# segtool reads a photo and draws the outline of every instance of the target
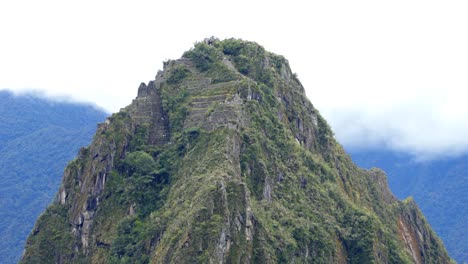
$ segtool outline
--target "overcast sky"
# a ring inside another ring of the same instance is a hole
[[[309,98],[331,124],[339,141],[349,147],[371,147],[382,146],[411,153],[426,158],[460,154],[468,151],[468,96],[468,1],[375,1],[244,1],[133,1],[44,1],[0,1],[0,88],[17,91],[40,90],[48,95],[95,103],[113,113],[130,103],[136,94],[139,83],[151,80],[162,67],[162,60],[178,58],[196,42],[210,36],[222,38],[235,37],[258,42],[268,50],[285,56],[305,87]]]

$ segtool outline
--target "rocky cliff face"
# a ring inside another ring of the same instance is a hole
[[[81,150],[78,156],[67,168],[56,200],[39,219],[27,243],[22,263],[331,263],[447,263],[451,261],[438,237],[433,233],[414,203],[398,201],[388,189],[384,172],[377,170],[366,171],[356,167],[334,138],[329,126],[307,99],[302,86],[283,57],[271,54],[255,43],[232,39],[222,41],[210,39],[198,44],[180,59],[166,62],[154,81],[139,86],[137,98],[131,104],[100,125],[92,144]]]

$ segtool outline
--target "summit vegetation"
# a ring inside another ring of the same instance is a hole
[[[77,158],[68,165],[55,201],[38,220],[28,240],[22,263],[417,263],[448,263],[452,262],[440,240],[432,230],[412,199],[398,201],[389,190],[384,172],[378,169],[364,170],[357,167],[336,141],[329,126],[305,96],[304,89],[284,57],[270,53],[256,43],[235,39],[220,40],[212,38],[196,44],[179,59],[165,62],[163,71],[158,72],[155,80],[140,85],[137,98],[127,107],[112,116],[100,126],[90,146],[81,150]]]

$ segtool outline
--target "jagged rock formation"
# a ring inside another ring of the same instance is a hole
[[[412,196],[433,228],[441,238],[449,254],[458,263],[468,263],[468,253],[466,249],[468,244],[468,237],[463,230],[468,230],[468,207],[464,206],[468,203],[468,155],[423,162],[415,162],[412,155],[382,149],[378,150],[351,149],[348,152],[355,163],[364,168],[380,167],[386,171],[389,179],[389,184],[396,196],[401,198]]]
[[[142,84],[133,103],[101,124],[92,144],[81,150],[79,156],[67,168],[56,200],[39,219],[27,243],[22,263],[283,263],[447,263],[451,261],[438,237],[433,233],[414,203],[398,201],[388,189],[384,173],[379,170],[366,171],[356,167],[334,138],[329,126],[307,99],[302,86],[283,57],[269,53],[255,43],[231,39],[222,41],[210,39],[198,44],[180,59],[164,63],[164,68],[149,85]]]

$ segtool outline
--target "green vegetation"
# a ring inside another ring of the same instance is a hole
[[[189,76],[190,72],[191,71],[184,66],[179,66],[172,70],[172,71],[167,79],[167,83],[170,84],[177,84],[182,80],[188,76]]]
[[[227,66],[223,63],[223,53],[218,49],[213,46],[208,44],[204,42],[201,42],[196,44],[194,48],[184,54],[183,57],[189,58],[193,60],[196,66],[196,68],[202,72],[206,72],[207,76],[213,78],[213,83],[227,82],[238,79],[237,74],[233,71]]]
[[[82,146],[89,144],[96,129],[96,123],[104,121],[107,114],[88,105],[53,102],[31,95],[14,95],[4,91],[0,91],[0,179],[1,183],[0,188],[1,197],[0,208],[0,257],[0,264],[17,263],[23,251],[25,242],[39,216],[51,202],[57,192],[64,169],[69,161],[74,157]]]
[[[227,39],[218,44],[223,53],[231,56],[235,66],[239,72],[255,80],[263,83],[270,87],[275,85],[275,76],[274,78],[275,71],[279,72],[283,66],[287,64],[287,60],[282,57],[268,52],[262,47],[254,42],[250,42],[234,39]]]
[[[334,138],[330,127],[305,97],[303,88],[297,79],[285,76],[291,71],[284,58],[267,52],[255,43],[231,39],[223,41],[211,39],[200,43],[183,55],[196,65],[189,69],[194,75],[191,80],[212,80],[210,85],[192,86],[181,77],[161,84],[162,109],[169,118],[170,139],[161,144],[148,145],[149,125],[132,116],[131,111],[114,115],[108,128],[96,137],[90,150],[67,169],[63,187],[69,194],[65,205],[72,220],[85,209],[94,216],[87,247],[78,238],[72,243],[81,250],[88,250],[88,262],[133,263],[206,263],[215,262],[248,263],[412,263],[414,256],[424,258],[425,263],[448,263],[450,259],[414,204],[398,202],[387,189],[384,173],[376,170],[365,171],[356,167]],[[97,156],[114,157],[104,191],[98,192],[99,170],[106,171]],[[415,241],[424,256],[414,255],[401,237],[416,237],[416,228],[423,228],[423,241]],[[36,240],[45,234],[39,232],[30,238],[26,256],[35,256]],[[73,262],[81,259],[64,251],[58,255]],[[166,70],[176,72],[173,63]],[[94,200],[100,201],[97,207],[92,206]],[[88,187],[91,193],[79,192]],[[48,215],[39,221],[47,221]]]
[[[194,48],[184,53],[183,56],[184,57],[192,59],[195,64],[197,69],[203,72],[205,72],[210,69],[215,68],[217,62],[222,61],[222,54],[219,50],[212,46],[204,42],[201,42],[196,44]]]
[[[164,196],[163,189],[169,182],[169,174],[165,167],[159,164],[148,154],[142,151],[137,151],[135,152],[129,153],[118,170],[121,173],[125,175],[122,186],[126,194],[127,195],[120,195],[128,198],[128,203],[132,202],[135,203],[138,208],[139,215],[143,217],[154,211],[157,208],[161,207]]]
[[[72,255],[72,247],[73,239],[72,235],[68,230],[68,224],[64,221],[66,216],[67,211],[64,207],[56,205],[51,205],[39,219],[33,231],[33,233],[41,232],[41,236],[32,236],[32,240],[29,241],[31,245],[31,250],[38,253],[34,255],[29,255],[24,258],[24,261],[32,263],[41,263],[60,262],[68,258]]]
[[[170,123],[171,131],[176,132],[181,132],[183,124],[188,112],[188,108],[187,104],[188,90],[184,87],[177,89],[171,86],[164,86],[162,89],[163,100],[162,101],[163,107],[169,114]]]
[[[414,162],[414,157],[408,154],[397,153],[384,150],[356,150],[350,149],[350,154],[355,162],[364,168],[380,167],[386,171],[389,176],[389,184],[397,197],[402,198],[413,196],[418,205],[433,228],[442,239],[450,255],[459,263],[468,262],[468,253],[463,246],[468,244],[468,237],[459,230],[468,230],[468,223],[466,220],[468,213],[468,208],[464,205],[468,202],[464,194],[468,193],[468,181],[464,180],[468,172],[468,159],[466,155],[461,157],[425,162]]]

